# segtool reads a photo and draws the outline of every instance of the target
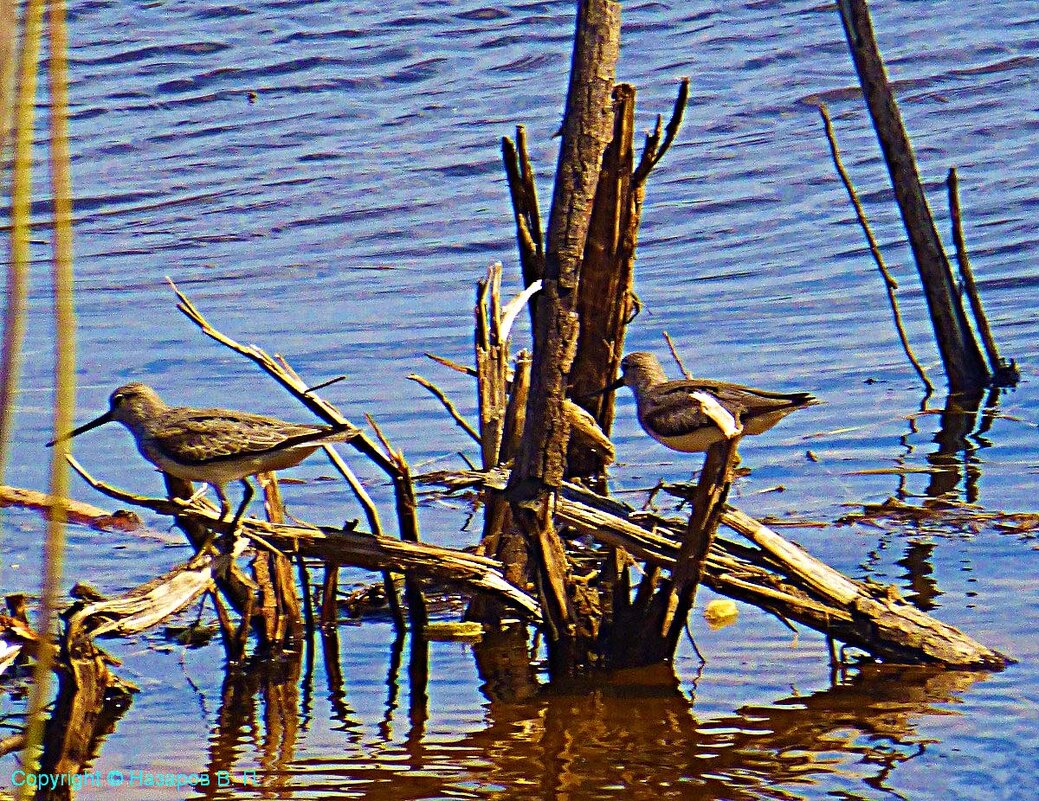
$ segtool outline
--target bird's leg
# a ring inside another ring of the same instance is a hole
[[[240,505],[231,523],[230,531],[233,536],[236,532],[240,521],[246,509],[254,494],[254,489],[252,485],[246,478],[242,478],[240,482],[243,487],[243,497]]]
[[[214,483],[209,485],[213,488],[218,498],[220,506],[220,515],[217,523],[221,523],[226,520],[230,512],[230,504],[226,494],[222,485]],[[210,530],[210,533],[200,550],[204,550],[214,543],[216,536],[216,528]]]
[[[211,484],[220,502],[220,515],[219,520],[222,522],[227,519],[230,509],[230,504],[223,487],[218,484]]]

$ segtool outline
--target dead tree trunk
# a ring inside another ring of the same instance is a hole
[[[952,391],[976,391],[987,384],[989,374],[977,342],[970,327],[953,278],[950,262],[942,244],[923,190],[911,143],[903,123],[874,35],[866,0],[839,0],[838,5],[854,64],[862,86],[864,96],[891,178],[895,194],[921,278],[941,357]]]
[[[593,416],[605,434],[609,434],[613,419],[613,393],[596,394],[616,375],[623,349],[624,333],[631,309],[635,242],[639,211],[632,195],[635,88],[627,83],[614,88],[614,124],[612,141],[604,154],[582,266],[578,305],[581,323],[577,352],[572,373],[572,394]],[[571,443],[568,464],[568,475],[585,476],[599,473],[603,467],[602,459]]]
[[[608,436],[613,422],[614,392],[600,392],[617,374],[623,353],[625,332],[636,307],[634,291],[634,264],[646,184],[650,172],[670,147],[678,131],[688,98],[689,79],[683,79],[671,118],[664,130],[659,116],[654,131],[648,135],[637,168],[634,161],[634,134],[635,88],[628,84],[618,84],[613,91],[614,119],[613,138],[604,155],[582,264],[578,303],[580,328],[577,351],[571,375],[572,396],[591,414],[602,431]],[[589,476],[600,473],[604,467],[603,457],[572,442],[569,452],[568,475]]]
[[[592,654],[598,621],[583,612],[592,606],[581,599],[589,590],[573,581],[564,550],[552,524],[552,494],[561,486],[565,472],[569,422],[564,403],[578,336],[577,291],[580,271],[603,154],[613,129],[611,96],[620,39],[620,5],[609,0],[589,0],[579,3],[572,66],[548,233],[543,288],[536,307],[534,330],[535,345],[525,431],[507,493],[512,504],[515,524],[523,531],[535,560],[549,640],[550,669],[554,677],[579,672]]]

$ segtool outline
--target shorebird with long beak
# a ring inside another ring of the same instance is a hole
[[[214,488],[221,505],[221,521],[226,521],[230,508],[225,488],[230,481],[239,480],[243,487],[243,499],[231,523],[230,531],[234,533],[255,491],[247,477],[294,466],[325,444],[349,440],[357,434],[357,428],[292,423],[264,416],[226,409],[201,409],[168,406],[150,386],[135,381],[117,389],[110,395],[108,412],[49,443],[48,447],[110,422],[121,422],[134,436],[139,452],[161,471],[185,480],[203,482]]]
[[[639,421],[646,433],[667,447],[680,452],[706,452],[712,444],[744,435],[756,435],[768,430],[793,411],[820,403],[809,393],[777,393],[723,382],[700,379],[669,380],[656,356],[647,352],[635,352],[625,356],[621,363],[622,377],[609,388],[614,389],[625,385],[631,388],[635,396]]]

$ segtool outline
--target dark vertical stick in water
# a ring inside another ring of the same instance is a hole
[[[957,293],[950,266],[925,197],[909,137],[905,129],[874,35],[866,0],[839,0],[838,6],[855,67],[862,85],[864,97],[889,171],[895,194],[922,282],[941,357],[952,391],[972,391],[984,386],[990,377]]]
[[[370,415],[366,415],[367,423],[372,427],[385,451],[385,460],[390,468],[390,474],[393,484],[397,512],[399,536],[402,541],[416,543],[420,541],[416,499],[409,466],[402,452],[394,449],[376,422]],[[413,634],[418,634],[424,629],[428,620],[427,610],[419,579],[409,572],[405,572],[405,597],[408,607],[408,614]],[[398,610],[394,610],[395,622],[400,632],[401,626]]]
[[[1014,386],[1020,378],[1016,365],[1012,362],[1008,364],[999,354],[998,347],[991,332],[974,277],[967,252],[963,230],[959,198],[957,170],[954,166],[949,172],[947,182],[952,229],[958,264],[965,291],[969,300],[976,326],[985,348],[994,383],[1000,386]]]
[[[708,449],[694,497],[694,507],[688,521],[672,578],[661,628],[667,648],[667,656],[672,657],[694,602],[697,588],[701,581],[708,552],[718,528],[738,458],[737,452],[739,437],[714,444]]]

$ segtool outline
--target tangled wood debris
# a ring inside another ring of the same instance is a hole
[[[524,285],[515,300],[502,304],[502,266],[494,264],[476,291],[473,366],[432,358],[473,378],[479,420],[470,424],[436,384],[412,374],[480,447],[480,469],[420,476],[420,482],[478,492],[484,511],[481,541],[470,551],[421,543],[418,504],[410,465],[370,417],[371,437],[316,392],[333,381],[308,385],[284,359],[219,332],[175,285],[179,310],[210,338],[252,361],[322,421],[351,433],[346,445],[383,472],[392,486],[398,537],[385,534],[379,510],[341,454],[328,445],[323,450],[355,497],[368,530],[357,521],[336,528],[287,523],[274,475],[262,477],[267,521],[247,516],[235,530],[187,482],[164,474],[168,498],[138,497],[99,482],[70,457],[73,466],[94,489],[123,503],[171,516],[196,551],[192,558],[148,583],[110,599],[84,589],[63,615],[58,706],[47,732],[42,769],[72,774],[89,761],[131,688],[119,680],[95,637],[135,635],[167,619],[207,594],[213,599],[229,664],[244,659],[251,641],[254,653],[269,657],[293,648],[317,627],[308,570],[323,567],[319,617],[330,633],[339,619],[339,567],[348,566],[383,573],[382,594],[399,629],[422,637],[428,623],[424,581],[459,587],[471,598],[465,626],[450,635],[478,638],[478,623],[498,626],[518,619],[538,627],[546,642],[551,679],[566,679],[604,669],[670,664],[699,585],[825,634],[836,663],[836,640],[885,661],[1000,670],[1012,660],[906,602],[895,588],[848,578],[726,502],[736,471],[738,434],[709,447],[686,520],[638,511],[607,495],[606,467],[614,461],[612,385],[624,352],[625,330],[641,307],[633,291],[635,251],[647,180],[676,139],[689,97],[688,79],[682,80],[667,126],[659,116],[637,160],[634,137],[635,87],[614,81],[620,34],[620,6],[610,0],[581,2],[552,205],[544,233],[524,128],[502,143]],[[108,529],[135,526],[140,519],[0,487],[0,502],[50,509],[59,504],[73,521]],[[940,345],[953,384],[976,388],[987,374],[978,349],[949,336]],[[919,523],[963,510],[889,503],[846,516],[841,522]],[[0,669],[33,649],[23,619],[15,612],[0,618]],[[864,2],[841,0],[853,50],[868,31]],[[945,262],[931,221],[913,246],[932,268]],[[528,306],[532,324],[532,348],[511,356],[514,322]],[[1036,515],[985,519],[1023,533],[1037,527]],[[911,208],[925,202],[916,190],[901,200]],[[361,592],[349,603],[362,606],[377,594]],[[532,674],[531,657],[512,672]],[[954,303],[956,332],[964,312]],[[743,539],[717,535],[721,526]]]

